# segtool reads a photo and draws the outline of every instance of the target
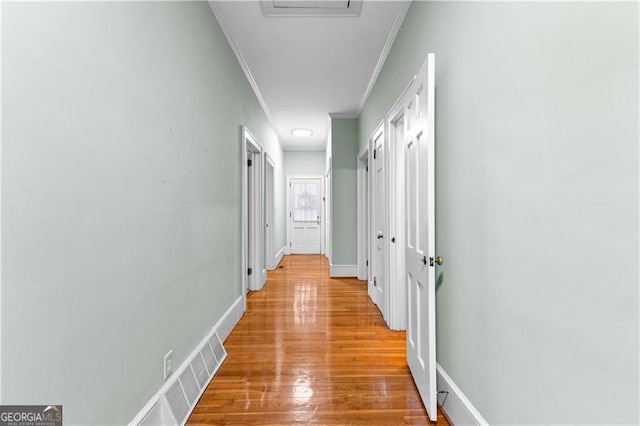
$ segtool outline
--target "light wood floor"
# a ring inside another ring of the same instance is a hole
[[[248,294],[248,310],[225,343],[228,357],[212,380],[189,419],[188,424],[264,425],[316,424],[351,425],[355,424],[378,425],[430,424],[409,372],[405,358],[405,332],[389,332],[378,310],[367,297],[366,283],[352,279],[329,279],[327,260],[322,256],[296,255],[284,257],[278,270],[270,272],[264,290]],[[439,413],[437,424],[448,425],[446,419]]]

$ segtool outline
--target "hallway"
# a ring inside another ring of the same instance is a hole
[[[388,331],[378,310],[369,300],[365,283],[354,279],[330,279],[328,263],[322,255],[285,256],[277,271],[270,272],[264,290],[248,294],[247,311],[224,344],[229,356],[209,385],[188,421],[190,425],[206,424],[250,425],[254,424],[363,424],[372,425],[429,424],[407,366],[405,355],[405,333]],[[440,412],[437,424],[449,424]]]

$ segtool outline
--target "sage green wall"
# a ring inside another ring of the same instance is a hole
[[[360,133],[369,136],[430,51],[436,53],[436,146],[437,252],[446,262],[437,272],[437,356],[440,363],[490,424],[594,424],[638,424],[638,46],[638,3],[413,2],[360,119]]]
[[[284,171],[285,175],[325,175],[325,151],[284,151],[283,155],[284,165]]]
[[[64,404],[65,424],[123,424],[129,422],[162,384],[163,356],[173,348],[176,368],[240,295],[241,163],[240,126],[246,124],[276,162],[277,200],[284,207],[281,147],[206,2],[2,3],[2,22],[2,404]],[[284,214],[276,237],[284,245]]]
[[[332,198],[331,202],[332,216],[331,260],[333,265],[357,265],[357,165],[358,143],[358,119],[331,119],[331,167],[332,179],[331,186]]]

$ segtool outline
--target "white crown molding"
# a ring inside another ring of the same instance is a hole
[[[412,0],[403,0],[390,32],[388,36],[376,66],[372,74],[369,82],[359,106],[359,115],[362,111],[375,84],[379,75],[393,44],[410,6]]]
[[[272,128],[275,132],[276,130],[275,122],[256,82],[231,29],[231,26],[227,18],[222,5],[221,0],[208,0],[208,3],[234,54],[250,85]],[[281,144],[279,136],[277,141]]]
[[[235,37],[225,13],[221,0],[208,0],[209,5],[233,52],[272,128],[277,129],[272,115],[253,75]],[[333,119],[351,119],[360,118],[361,113],[376,82],[401,26],[410,6],[412,0],[402,0],[401,5],[385,43],[375,68],[373,71],[357,112],[353,113],[330,113],[329,116]],[[283,149],[282,142],[278,139]]]

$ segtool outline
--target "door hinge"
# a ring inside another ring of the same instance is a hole
[[[374,283],[374,286],[377,286],[377,277],[374,277],[374,281],[373,279]]]
[[[291,211],[289,214],[289,217],[292,217]]]
[[[292,243],[290,241],[290,247],[292,247]]]
[[[247,273],[249,274],[247,275],[252,275],[252,268],[248,268]]]
[[[369,168],[367,165],[366,167],[366,172],[370,171],[369,170]]]
[[[248,167],[251,167],[252,165],[252,160],[250,159],[248,159]]]
[[[377,157],[377,151],[375,148],[373,151],[373,158],[376,159]]]
[[[366,266],[369,266],[369,262],[370,261],[366,260]]]

